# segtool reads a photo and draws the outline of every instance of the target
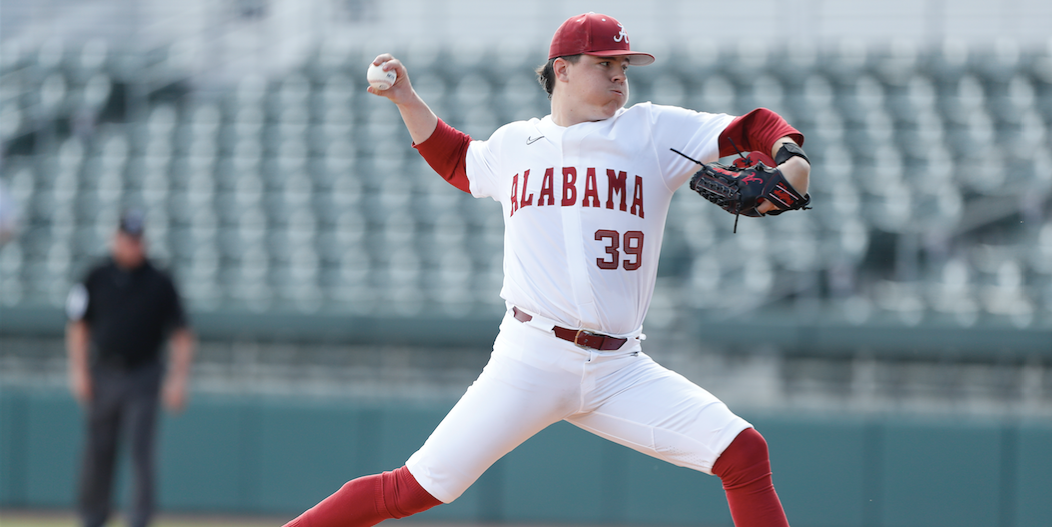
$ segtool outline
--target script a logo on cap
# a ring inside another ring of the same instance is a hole
[[[619,34],[612,38],[614,41],[619,43],[623,41],[627,43],[629,42],[627,35],[624,28],[622,24],[618,23],[620,30]]]

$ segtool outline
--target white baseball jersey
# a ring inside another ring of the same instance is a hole
[[[654,290],[665,220],[672,195],[699,167],[669,149],[674,148],[706,163],[718,159],[718,137],[732,120],[729,115],[701,113],[681,108],[643,103],[619,110],[612,118],[561,128],[548,117],[512,123],[498,129],[487,141],[472,141],[467,151],[466,171],[474,197],[491,197],[502,204],[505,227],[503,298],[512,305],[554,320],[557,324],[617,336],[627,336],[639,333]]]
[[[502,203],[505,224],[504,283],[501,295],[510,304],[534,316],[528,323],[506,312],[487,367],[406,466],[425,490],[445,503],[455,500],[495,461],[550,424],[564,420],[614,442],[677,465],[709,473],[720,454],[749,423],[732,413],[718,398],[683,377],[661,366],[642,351],[640,331],[654,288],[664,225],[672,195],[699,167],[668,149],[674,148],[705,162],[718,158],[718,138],[733,118],[644,103],[620,110],[610,119],[560,128],[548,117],[513,123],[498,129],[489,140],[469,143],[464,166],[469,190],[476,197],[488,196]],[[627,338],[617,350],[598,351],[555,337],[552,324]]]

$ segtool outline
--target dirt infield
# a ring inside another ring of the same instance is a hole
[[[276,517],[248,516],[208,514],[162,514],[157,515],[152,524],[153,527],[279,527],[289,519]],[[71,511],[55,510],[6,510],[0,510],[0,527],[78,527],[77,516]],[[121,516],[117,513],[109,523],[109,527],[121,527],[125,525]]]
[[[284,517],[211,514],[159,513],[150,527],[280,527],[291,518]],[[78,520],[72,511],[45,509],[26,510],[22,509],[2,509],[0,513],[0,527],[78,527]],[[550,525],[496,524],[449,522],[426,522],[410,519],[385,521],[382,525],[386,526],[419,527],[551,527]],[[126,527],[122,517],[118,514],[109,522],[108,527]],[[574,527],[576,526],[561,524],[557,527]]]

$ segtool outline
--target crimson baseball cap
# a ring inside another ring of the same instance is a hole
[[[549,56],[549,60],[559,57],[583,54],[597,56],[629,56],[629,64],[642,66],[652,64],[656,59],[650,54],[631,50],[629,40],[622,25],[614,18],[606,15],[590,12],[569,18],[558,28],[551,42]]]

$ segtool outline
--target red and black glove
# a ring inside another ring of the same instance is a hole
[[[778,208],[768,211],[765,215],[776,215],[789,210],[809,209],[810,196],[806,194],[801,196],[784,177],[780,170],[767,165],[765,161],[773,164],[769,157],[753,151],[748,157],[739,158],[730,166],[715,163],[709,164],[701,164],[702,168],[690,179],[690,188],[708,200],[732,214],[754,217],[764,216],[756,208],[766,201],[771,201]]]
[[[760,153],[752,152],[749,156],[736,159],[731,166],[714,163],[705,165],[691,178],[690,187],[707,199],[732,214],[740,214],[752,217],[764,216],[755,209],[766,201],[771,201],[779,208],[771,210],[767,214],[776,215],[787,210],[805,209],[810,202],[809,195],[801,196],[785,178],[781,171],[768,165],[765,161],[773,163],[770,158]]]

